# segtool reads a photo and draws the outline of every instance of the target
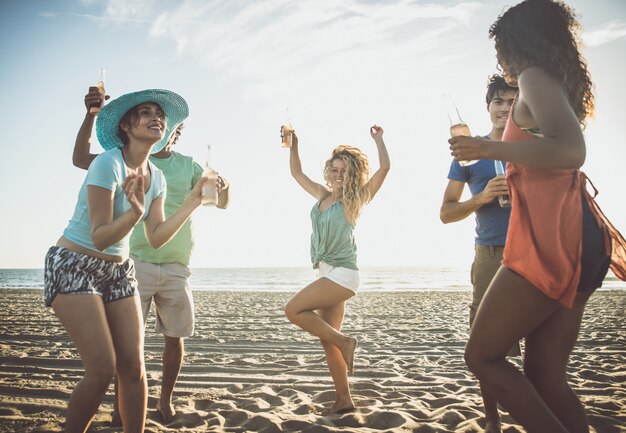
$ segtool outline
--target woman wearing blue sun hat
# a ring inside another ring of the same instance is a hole
[[[166,220],[164,216],[165,180],[161,171],[148,160],[149,155],[163,149],[172,133],[188,115],[188,108],[184,99],[170,90],[150,89],[123,95],[102,107],[96,123],[97,138],[105,150],[93,160],[79,194],[74,213],[57,244],[49,249],[45,261],[45,304],[53,308],[79,352],[86,373],[71,394],[67,412],[66,432],[85,432],[97,410],[114,374],[118,376],[120,412],[125,433],[143,432],[146,414],[147,388],[143,355],[142,315],[132,261],[129,257],[129,236],[134,226],[143,221],[146,238],[152,247],[157,248],[168,242],[201,202],[201,189],[207,178],[201,178],[179,209]]]

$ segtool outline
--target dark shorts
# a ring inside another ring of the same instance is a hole
[[[581,292],[588,292],[602,286],[602,282],[608,271],[610,263],[610,255],[607,256],[605,250],[605,229],[598,227],[596,220],[586,200],[583,195],[582,203],[583,223],[583,235],[581,265],[581,274],[579,284],[577,290]]]
[[[137,281],[135,277],[134,263],[131,258],[121,262],[113,262],[71,251],[63,247],[53,246],[48,251],[45,258],[44,287],[45,306],[51,306],[57,294],[93,294],[101,296],[105,304],[137,294]]]

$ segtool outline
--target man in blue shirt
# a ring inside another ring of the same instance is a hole
[[[453,161],[450,167],[447,186],[440,211],[440,218],[445,224],[462,220],[474,212],[476,222],[475,255],[471,271],[471,278],[473,289],[473,300],[470,306],[470,327],[472,324],[478,307],[492,279],[500,266],[507,232],[510,213],[510,207],[499,207],[498,195],[509,195],[505,176],[496,174],[493,160],[480,160],[472,165],[462,166],[457,162]],[[514,101],[517,90],[507,84],[501,76],[493,74],[487,87],[486,101],[493,128],[485,138],[492,140],[501,140],[510,109]],[[495,399],[486,393],[481,384],[481,391],[485,409],[486,433],[501,433],[500,419]],[[465,201],[461,200],[466,182],[473,197]],[[509,355],[520,355],[519,344],[510,350]]]

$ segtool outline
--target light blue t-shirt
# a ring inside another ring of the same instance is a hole
[[[475,243],[479,245],[488,246],[505,246],[511,208],[503,208],[499,206],[498,198],[484,205],[475,211],[476,221],[476,232]],[[496,174],[493,160],[480,160],[476,163],[468,166],[461,166],[458,162],[453,161],[449,170],[448,179],[455,180],[461,182],[467,183],[473,196],[483,191],[489,181],[496,176]]]
[[[79,192],[77,202],[74,213],[63,233],[65,238],[83,247],[96,251],[100,251],[93,244],[91,233],[91,223],[89,215],[87,189],[89,185],[102,187],[114,192],[113,205],[113,220],[131,208],[122,188],[122,184],[127,175],[127,168],[120,148],[116,148],[105,151],[97,156],[90,165],[84,182]],[[160,197],[166,197],[166,181],[161,171],[148,161],[149,168],[151,173],[151,184],[145,195],[145,211],[141,221],[147,217],[152,201]],[[106,254],[118,256],[128,256],[130,231],[122,240],[101,251]]]

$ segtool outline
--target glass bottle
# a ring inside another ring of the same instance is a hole
[[[281,131],[282,147],[289,148],[293,147],[292,146],[293,135],[292,132],[292,127],[290,123],[288,123],[281,126]]]
[[[293,141],[293,129],[289,117],[288,110],[288,106],[285,111],[285,123],[281,127],[281,137],[282,147],[287,148],[291,148]]]
[[[91,106],[88,112],[93,115],[97,115],[104,104],[105,98],[105,93],[106,95],[104,84],[105,86],[105,69],[100,67],[98,77],[98,81],[96,85],[100,90],[102,94],[102,97],[99,103]]]
[[[217,205],[218,200],[217,183],[217,172],[213,168],[213,158],[211,146],[207,144],[207,151],[205,163],[205,167],[204,176],[208,177],[208,181],[203,185],[202,190],[202,200],[201,204],[205,206],[213,206]]]
[[[450,133],[451,137],[462,136],[466,136],[471,137],[470,129],[467,124],[463,121],[461,117],[458,109],[451,95],[444,95],[444,96],[448,118],[450,123]],[[460,166],[469,166],[479,161],[477,160],[472,160],[470,161],[459,161]]]
[[[510,198],[508,194],[504,195],[502,195],[498,196],[498,199],[500,207],[504,208],[512,206],[511,205]],[[505,175],[505,170],[503,165],[501,161],[499,160],[494,160],[494,164],[496,175]]]

